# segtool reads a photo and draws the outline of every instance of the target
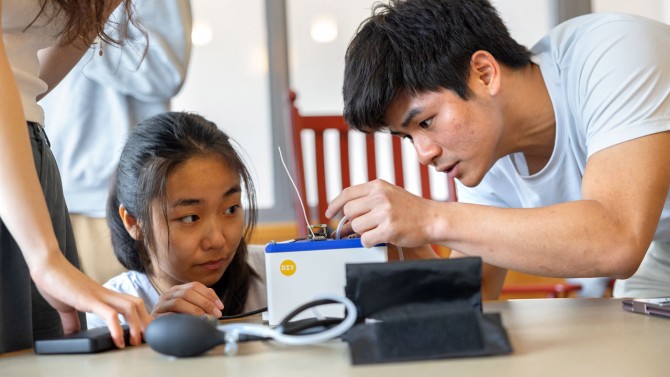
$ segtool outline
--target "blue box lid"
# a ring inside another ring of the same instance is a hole
[[[343,239],[311,240],[299,240],[294,242],[276,243],[271,242],[267,244],[265,249],[266,253],[287,252],[309,251],[318,250],[338,249],[359,248],[363,248],[360,238],[352,238],[350,239]],[[386,244],[375,245],[378,246],[383,246]]]

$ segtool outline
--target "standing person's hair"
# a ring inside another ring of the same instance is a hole
[[[167,224],[167,204],[166,181],[168,176],[182,163],[194,157],[215,155],[223,159],[228,167],[239,175],[246,197],[245,219],[246,227],[234,257],[221,279],[212,287],[224,303],[224,314],[238,313],[242,311],[246,300],[251,277],[256,275],[247,262],[247,243],[256,224],[257,214],[255,190],[251,176],[243,161],[231,143],[231,139],[213,123],[198,115],[180,112],[168,112],[146,119],[133,129],[124,148],[114,177],[107,206],[107,221],[110,228],[114,251],[121,264],[127,269],[150,274],[152,269],[149,253],[156,250],[156,239],[153,231],[152,214],[152,201],[159,200]],[[134,217],[141,228],[142,238],[136,241],[127,231],[119,214],[120,204]]]
[[[113,20],[107,18],[112,10],[111,1],[92,0],[41,0],[41,8],[31,25],[44,13],[52,20],[57,17],[63,17],[63,28],[60,35],[59,44],[65,44],[81,42],[85,47],[93,44],[97,38],[106,43],[117,45],[122,44],[123,40],[110,36],[105,30],[105,25],[114,24],[118,27],[127,25],[128,21],[140,29],[144,30],[134,21],[132,9],[132,0],[121,0],[119,7],[123,6],[129,20]]]
[[[487,51],[502,64],[512,68],[520,68],[530,64],[530,52],[511,37],[504,23],[493,6],[486,0],[390,0],[389,4],[378,3],[373,7],[372,16],[361,23],[346,52],[343,93],[344,99],[344,118],[351,127],[366,132],[388,128],[384,117],[393,100],[400,94],[412,95],[417,93],[445,89],[452,90],[464,99],[468,99],[469,93],[467,86],[470,60],[473,53],[479,50]]]

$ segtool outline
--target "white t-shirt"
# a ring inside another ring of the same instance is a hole
[[[532,48],[533,60],[540,68],[555,111],[556,123],[556,138],[554,151],[547,165],[536,174],[530,175],[523,154],[519,153],[506,156],[497,161],[478,186],[472,189],[458,184],[458,201],[507,208],[534,208],[581,199],[581,185],[587,158],[605,148],[640,137],[670,130],[670,26],[636,16],[617,14],[592,14],[570,20],[558,26]],[[670,294],[670,194],[666,201],[650,250],[635,275],[629,279],[616,283],[614,296],[651,297]],[[622,185],[637,182],[617,182]]]
[[[458,191],[459,201],[508,208],[532,208],[581,199],[581,184],[587,158],[604,148],[647,135],[670,130],[670,26],[636,16],[617,14],[593,14],[572,19],[558,26],[532,48],[533,60],[540,68],[554,108],[556,119],[556,139],[554,151],[547,165],[536,174],[530,175],[523,154],[518,153],[506,156],[497,161],[477,187],[469,188],[459,184]],[[662,240],[670,240],[670,195],[666,203],[655,237]],[[633,182],[620,182],[620,184],[636,184]]]
[[[47,84],[39,78],[40,70],[40,65],[38,57],[38,51],[56,44],[58,35],[62,30],[62,19],[55,22],[49,22],[54,8],[53,2],[47,1],[44,11],[36,21],[35,17],[40,13],[41,1],[35,0],[2,0],[2,27],[3,39],[8,60],[14,75],[21,99],[26,119],[44,125],[44,116],[41,108],[36,101],[36,97],[47,90]]]
[[[144,302],[146,310],[151,313],[154,307],[158,302],[160,296],[149,280],[147,274],[134,271],[127,271],[111,279],[104,284],[105,287],[114,291],[124,293],[141,298]],[[264,247],[260,245],[249,245],[247,261],[260,278],[251,278],[247,301],[243,311],[247,312],[262,308],[267,306],[266,280],[264,254]],[[87,324],[88,328],[101,327],[106,325],[105,321],[93,313],[87,313]],[[121,323],[126,323],[124,316],[119,316]]]

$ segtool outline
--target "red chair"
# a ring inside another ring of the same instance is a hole
[[[297,96],[296,92],[290,92],[292,133],[297,168],[296,175],[298,190],[302,199],[306,201],[307,184],[305,178],[305,158],[311,158],[311,156],[305,156],[303,150],[302,135],[304,131],[311,130],[314,134],[316,190],[318,197],[315,211],[307,210],[310,223],[328,224],[328,220],[325,216],[325,211],[328,205],[326,186],[326,174],[340,174],[343,189],[351,185],[351,168],[359,163],[350,161],[349,146],[349,138],[350,132],[359,132],[351,130],[345,122],[342,115],[307,116],[301,114],[295,103]],[[324,133],[327,129],[337,131],[339,140],[339,172],[326,171],[326,156],[324,144]],[[392,167],[395,178],[395,184],[401,187],[406,187],[403,171],[401,139],[397,137],[392,137]],[[367,180],[371,181],[377,178],[377,166],[376,151],[378,147],[373,134],[366,134],[365,151],[367,171]],[[431,191],[428,168],[423,165],[419,165],[421,196],[427,198],[431,198]],[[300,203],[296,202],[296,216],[300,235],[304,236],[307,230]],[[453,180],[447,183],[449,201],[455,201],[456,192]]]
[[[555,283],[537,283],[515,284],[504,284],[501,294],[501,298],[534,298],[538,297],[555,298],[569,298],[571,293],[580,291],[583,287],[578,284],[573,284],[562,282]]]

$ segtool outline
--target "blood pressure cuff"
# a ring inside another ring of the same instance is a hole
[[[482,265],[481,258],[467,258],[410,261],[390,263],[372,263],[350,264],[346,266],[347,281],[345,289],[346,295],[357,306],[359,322],[342,337],[349,345],[352,361],[354,365],[420,360],[480,356],[507,354],[513,351],[498,313],[481,313],[481,277]]]

